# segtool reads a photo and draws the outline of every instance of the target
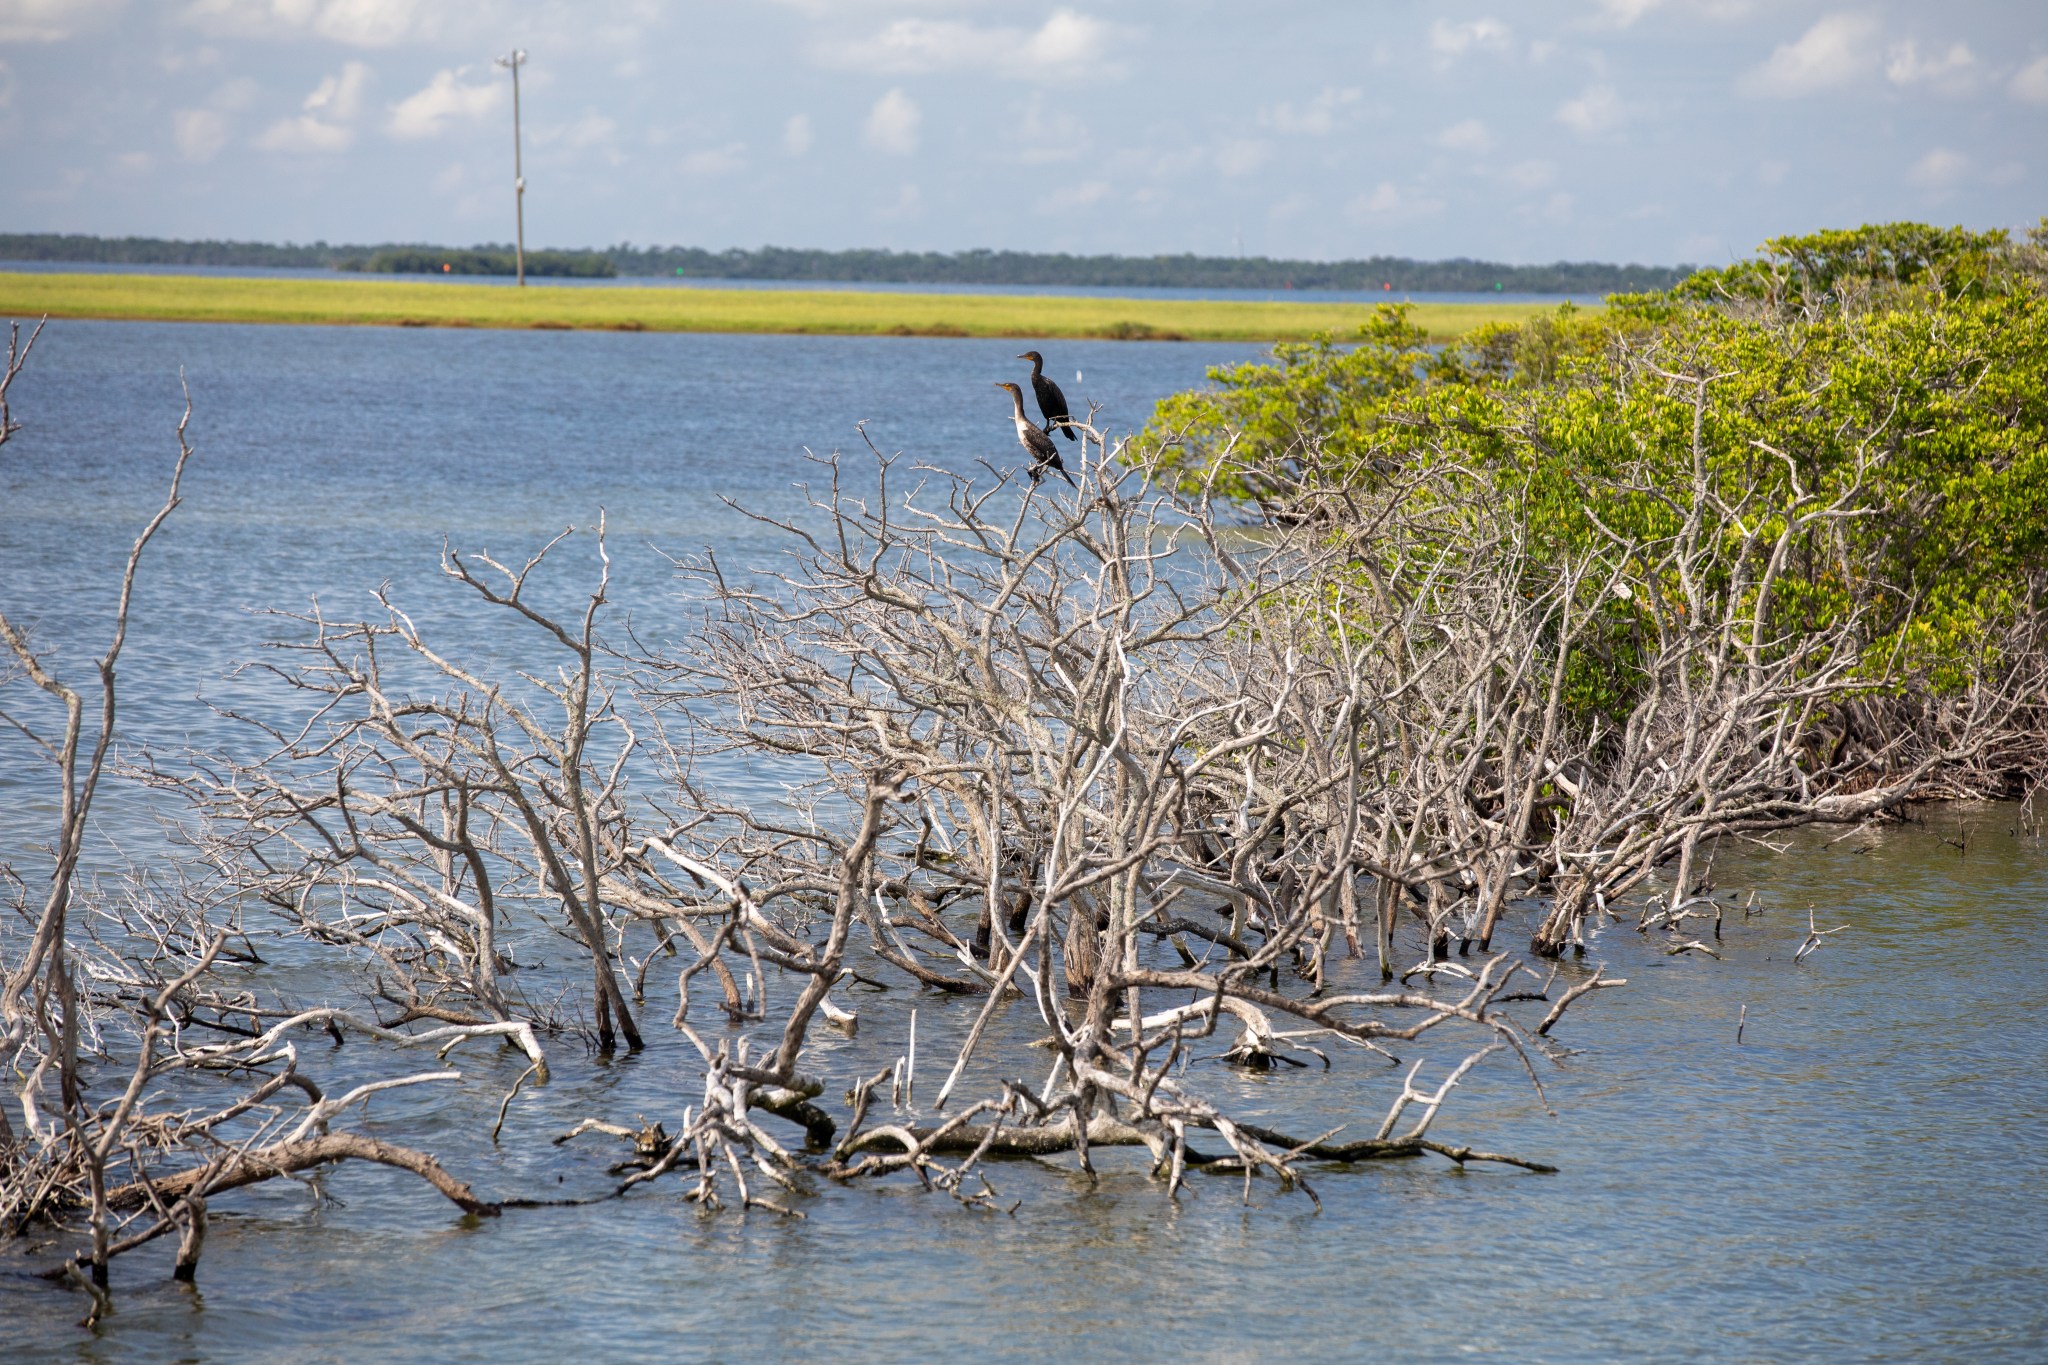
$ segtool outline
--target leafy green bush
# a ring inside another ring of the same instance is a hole
[[[1703,569],[1728,585],[1731,620],[1765,600],[1772,649],[1795,650],[1803,634],[1853,621],[1873,686],[1961,686],[2012,621],[2039,608],[2048,560],[2048,299],[2043,289],[2048,220],[2019,243],[2002,233],[1893,224],[1772,240],[1756,260],[1694,276],[1664,294],[1613,297],[1603,311],[1565,309],[1527,324],[1493,326],[1432,352],[1398,307],[1381,307],[1347,345],[1330,338],[1276,349],[1272,362],[1212,371],[1216,388],[1167,398],[1139,441],[1186,487],[1207,486],[1278,517],[1330,515],[1345,489],[1375,488],[1425,470],[1490,487],[1539,549],[1530,574],[1538,580],[1594,556],[1652,573],[1653,548],[1673,538],[1706,499],[1723,510],[1721,552]],[[1638,602],[1615,594],[1569,664],[1575,706],[1620,717],[1634,696]],[[1364,550],[1384,573],[1403,547],[1382,545]]]

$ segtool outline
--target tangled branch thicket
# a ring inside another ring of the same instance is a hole
[[[1198,478],[1174,457],[1116,445],[1091,424],[1077,492],[864,453],[821,460],[802,516],[760,520],[788,549],[774,567],[675,560],[687,622],[654,649],[614,621],[603,524],[511,563],[450,550],[445,578],[526,651],[524,670],[447,651],[388,595],[367,619],[298,613],[295,637],[257,666],[282,702],[237,718],[255,741],[229,753],[137,760],[136,774],[191,810],[178,877],[79,879],[88,812],[111,751],[125,592],[93,715],[23,628],[0,620],[24,692],[54,709],[6,714],[55,766],[64,799],[45,894],[16,874],[0,1004],[13,1102],[0,1118],[0,1219],[85,1227],[90,1240],[54,1270],[104,1293],[113,1257],[174,1234],[180,1276],[197,1266],[211,1197],[253,1182],[349,1158],[406,1169],[471,1214],[550,1201],[481,1197],[425,1153],[339,1126],[366,1093],[462,1079],[448,1067],[390,1074],[333,1095],[297,1050],[310,1030],[378,1049],[517,1047],[528,1064],[497,1110],[546,1093],[552,1048],[579,1032],[606,1051],[673,1027],[701,1056],[703,1081],[654,1123],[562,1114],[563,1141],[594,1131],[633,1145],[608,1198],[678,1173],[691,1200],[794,1212],[810,1182],[910,1174],[968,1204],[994,1208],[991,1159],[1140,1147],[1168,1196],[1200,1168],[1305,1191],[1325,1164],[1421,1155],[1549,1168],[1432,1135],[1453,1086],[1495,1053],[1536,1068],[1565,1009],[1616,980],[1563,963],[1538,971],[1493,943],[1510,911],[1528,916],[1534,957],[1568,956],[1600,915],[1683,926],[1715,838],[1870,817],[1934,796],[2001,790],[2042,770],[2040,616],[2018,611],[1969,676],[1918,689],[1909,656],[1873,662],[1864,611],[1785,618],[1787,566],[1864,515],[1880,451],[1824,491],[1766,461],[1744,480],[1709,458],[1703,431],[1718,378],[1649,347],[1624,358],[1627,378],[1690,410],[1693,443],[1673,479],[1667,450],[1579,475],[1587,507],[1649,504],[1658,512],[1560,546],[1545,536],[1541,486],[1510,462],[1475,462],[1455,426],[1431,429],[1432,455],[1341,482],[1299,474],[1279,515],[1250,526],[1220,490],[1279,475],[1217,451]],[[1242,1068],[1462,1035],[1461,1060],[1426,1078],[1417,1062],[1363,1131],[1287,1134],[1238,1113],[1186,1063],[1219,1030]],[[859,1028],[850,991],[873,985],[962,997],[972,1021],[935,1065],[911,1035],[893,1067],[845,1076],[820,1066],[819,1030]],[[1585,660],[1615,657],[1615,603],[1628,605],[1628,694],[1587,705]],[[1046,1075],[1021,1080],[996,1053],[1021,1016],[1045,1033]],[[564,610],[557,561],[589,543],[595,581]],[[351,1005],[309,1005],[271,972],[281,962]],[[124,584],[177,499],[134,541]],[[1377,961],[1378,987],[1358,987],[1344,960]]]

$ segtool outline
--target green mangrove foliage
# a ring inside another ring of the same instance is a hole
[[[1335,578],[1297,585],[1337,638],[1394,642],[1416,681],[1386,690],[1372,723],[1400,735],[1375,761],[1366,846],[1382,899],[1411,899],[1433,927],[1487,941],[1508,898],[1530,894],[1546,905],[1532,945],[1541,954],[1580,945],[1583,921],[1676,861],[1644,915],[1676,929],[1696,910],[1706,840],[1806,823],[1879,819],[1916,800],[2017,794],[2048,777],[2048,309],[2048,222],[2025,238],[1900,224],[1772,241],[1755,261],[1694,276],[1675,289],[1482,330],[1433,351],[1399,308],[1384,309],[1353,339],[1278,348],[1270,363],[1213,371],[1216,387],[1163,401],[1130,456],[1184,488],[1232,497],[1276,527],[1321,532],[1350,556]]]
[[[1386,306],[1345,345],[1330,337],[1276,349],[1271,362],[1211,371],[1216,387],[1161,402],[1143,439],[1186,486],[1206,485],[1279,517],[1304,515],[1342,492],[1453,468],[1505,490],[1541,550],[1530,571],[1542,579],[1584,554],[1663,544],[1693,513],[1688,489],[1700,478],[1738,512],[1725,527],[1730,549],[1779,554],[1767,624],[1775,640],[1852,621],[1874,680],[1924,677],[1943,690],[1961,686],[2012,622],[2037,608],[2048,545],[2048,305],[2044,297],[2046,222],[2017,242],[2004,233],[1895,224],[1772,240],[1755,260],[1694,275],[1666,293],[1614,297],[1599,313],[1566,308],[1527,323],[1494,325],[1433,351],[1398,306]],[[1627,648],[1643,606],[1616,594],[1602,607],[1603,628],[1573,702],[1620,716],[1639,691]],[[1788,517],[1823,505],[1839,511],[1773,549]]]

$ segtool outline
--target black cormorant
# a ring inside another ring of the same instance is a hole
[[[1044,374],[1042,356],[1036,350],[1029,350],[1016,358],[1032,361],[1031,385],[1037,402],[1045,419],[1044,431],[1050,434],[1056,427],[1070,442],[1077,439],[1071,425],[1072,420],[1066,398],[1056,383]]]
[[[1038,483],[1047,467],[1058,473],[1071,485],[1078,487],[1063,466],[1059,452],[1050,437],[1026,417],[1023,405],[1021,389],[1015,383],[999,382],[994,386],[1007,391],[1013,402],[1013,415],[1019,442],[1031,457],[1029,476],[1033,484]]]

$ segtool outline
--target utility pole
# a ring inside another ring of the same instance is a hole
[[[521,158],[519,82],[519,67],[528,59],[525,50],[515,49],[508,56],[496,58],[496,65],[511,70],[514,108],[515,159],[516,259],[517,283],[522,289],[525,283],[523,229],[523,199],[525,188]]]

